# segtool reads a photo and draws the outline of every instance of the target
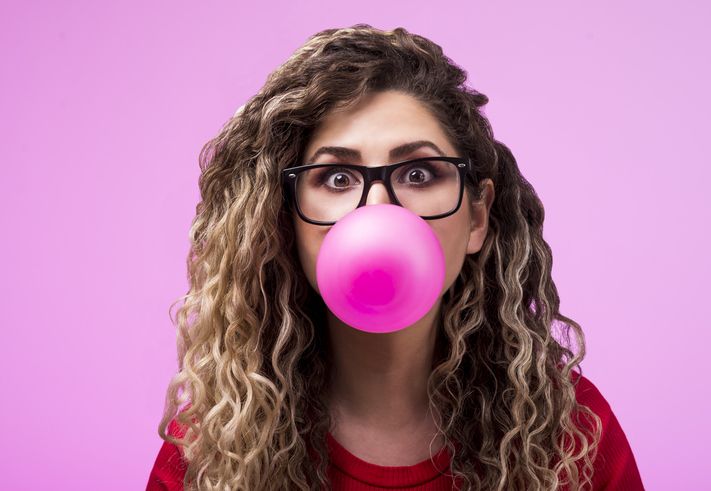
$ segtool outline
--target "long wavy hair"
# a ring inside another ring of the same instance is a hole
[[[475,162],[475,173],[466,180],[468,196],[481,200],[481,179],[493,179],[496,197],[490,209],[489,232],[479,253],[466,255],[460,274],[442,298],[435,351],[427,387],[430,405],[441,415],[438,428],[452,454],[451,474],[468,489],[584,489],[590,484],[601,427],[600,417],[576,401],[575,388],[586,346],[580,325],[559,312],[559,295],[551,277],[552,253],[542,234],[545,209],[531,185],[521,174],[510,150],[496,139],[481,109],[488,97],[464,85],[468,74],[445,56],[440,46],[403,28],[383,32],[366,24],[317,32],[288,59],[200,151],[200,200],[190,230],[190,249],[187,260],[189,292],[171,305],[169,312],[182,300],[176,316],[179,369],[169,384],[158,435],[179,447],[186,462],[185,490],[329,489],[327,432],[332,426],[324,396],[332,375],[324,302],[309,284],[298,259],[292,219],[279,171],[300,164],[310,134],[329,110],[353,105],[373,91],[396,90],[410,94],[432,111],[460,153]],[[185,429],[179,436],[167,431],[172,423]]]

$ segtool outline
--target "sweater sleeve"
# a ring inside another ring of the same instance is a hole
[[[623,430],[608,402],[593,383],[581,375],[581,379],[576,391],[578,402],[586,405],[600,417],[602,424],[602,434],[597,456],[594,463],[593,489],[609,491],[615,490],[636,491],[644,489],[640,474],[631,447]]]
[[[152,469],[149,476],[146,491],[183,491],[183,482],[187,466],[181,455],[180,450],[176,445],[166,441],[164,441],[159,451]],[[183,436],[174,420],[169,425],[168,432],[170,435],[179,437]]]

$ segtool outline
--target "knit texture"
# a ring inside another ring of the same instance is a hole
[[[445,491],[460,489],[461,481],[457,481],[456,487],[449,472],[450,452],[445,446],[431,458],[410,466],[383,466],[363,460],[348,451],[328,432],[327,439],[330,458],[328,471],[333,490],[352,491],[394,490]],[[576,400],[589,407],[601,418],[603,429],[597,458],[594,463],[593,490],[620,490],[631,491],[644,490],[636,462],[627,438],[609,404],[596,387],[586,378],[574,373],[572,378],[580,377],[580,381],[576,387]],[[146,491],[182,491],[186,465],[177,446],[164,441],[149,476]],[[169,424],[169,434],[183,436],[174,420]]]

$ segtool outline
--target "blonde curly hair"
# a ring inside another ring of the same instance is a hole
[[[489,98],[464,85],[467,73],[448,59],[438,44],[400,28],[385,32],[363,23],[351,27],[318,31],[268,78],[261,90],[242,106],[200,153],[200,199],[190,231],[191,246],[187,262],[190,286],[176,315],[179,369],[170,382],[159,430],[162,439],[178,445],[187,464],[185,490],[329,489],[327,433],[332,423],[323,397],[331,374],[324,302],[309,285],[295,251],[294,229],[280,178],[282,169],[300,162],[309,135],[329,110],[354,104],[370,92],[392,89],[406,92],[425,104],[438,119],[461,155],[473,159],[478,179],[466,180],[470,196],[481,198],[480,179],[493,179],[496,197],[490,211],[489,232],[480,252],[466,256],[460,275],[442,298],[435,353],[427,388],[430,403],[442,416],[441,433],[452,454],[451,473],[469,489],[555,489],[565,484],[576,490],[591,484],[593,462],[601,431],[600,417],[576,400],[574,371],[586,353],[581,326],[559,312],[559,296],[551,276],[552,252],[542,235],[544,208],[531,185],[521,174],[510,150],[496,139],[481,109]],[[181,439],[167,431],[170,423],[186,428]],[[562,324],[562,336],[551,335],[555,323]]]

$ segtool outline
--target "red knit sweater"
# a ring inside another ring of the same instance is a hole
[[[432,458],[410,466],[381,466],[363,460],[352,454],[328,433],[327,438],[330,455],[329,475],[334,490],[353,491],[370,491],[382,489],[409,489],[421,491],[448,491],[459,488],[462,482],[458,481],[456,488],[448,471],[451,453],[444,447]],[[631,491],[644,490],[636,462],[627,439],[609,404],[596,387],[586,377],[582,377],[576,388],[576,397],[579,402],[588,406],[601,418],[603,427],[602,437],[594,467],[593,490],[620,490]],[[182,491],[185,466],[178,447],[167,442],[163,442],[149,477],[146,491]],[[182,436],[174,420],[169,427],[169,434]]]

